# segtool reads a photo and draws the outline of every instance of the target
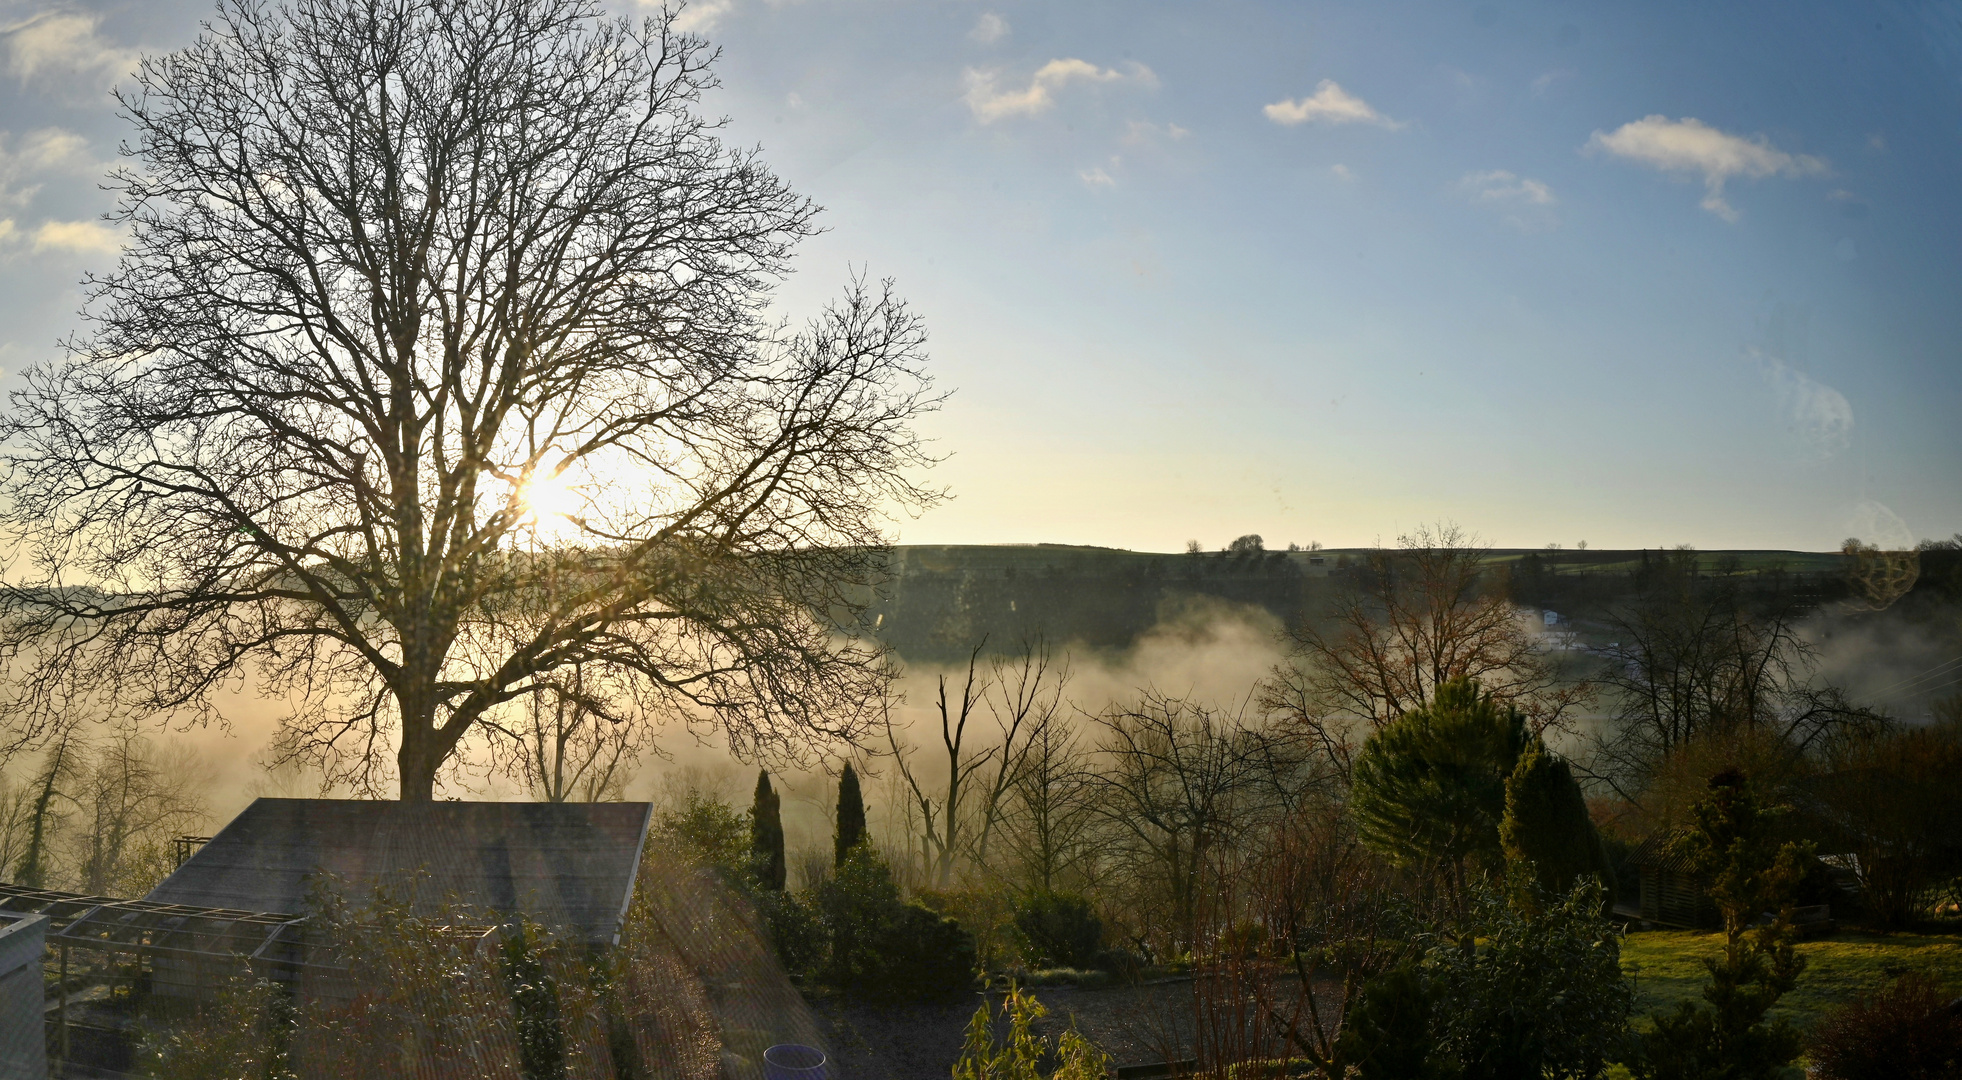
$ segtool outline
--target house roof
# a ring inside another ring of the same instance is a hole
[[[1679,834],[1672,832],[1658,832],[1651,835],[1627,857],[1626,863],[1632,866],[1688,874],[1694,873],[1688,856],[1676,842]]]
[[[266,912],[304,913],[313,879],[324,873],[358,888],[422,876],[413,893],[417,908],[432,909],[448,901],[507,914],[521,913],[569,938],[595,943],[614,943],[632,890],[653,807],[645,803],[407,802],[260,798],[253,803],[144,898],[150,902]]]

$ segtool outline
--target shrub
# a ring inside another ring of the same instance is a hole
[[[691,787],[687,789],[678,805],[658,814],[653,830],[657,841],[678,857],[695,865],[717,867],[734,875],[743,873],[750,864],[750,824],[727,803]]]
[[[750,898],[766,928],[775,954],[787,972],[802,975],[814,971],[824,958],[826,942],[824,927],[817,913],[808,905],[786,892],[763,888],[750,893]]]
[[[1451,1074],[1449,1059],[1441,1055],[1433,1027],[1434,996],[1415,961],[1409,961],[1369,979],[1344,1021],[1337,1043],[1337,1058],[1348,1066],[1358,1080],[1428,1080]]]
[[[1531,907],[1566,896],[1578,878],[1589,877],[1605,885],[1604,904],[1611,907],[1617,883],[1606,852],[1590,818],[1584,796],[1567,763],[1535,739],[1528,742],[1505,786],[1505,810],[1499,832],[1501,844],[1517,892],[1516,901]]]
[[[956,922],[921,906],[902,903],[888,866],[868,844],[853,844],[834,877],[813,889],[813,904],[829,950],[818,971],[826,984],[860,997],[886,1001],[931,999],[949,996],[970,987],[976,967],[973,937]]]
[[[1620,971],[1618,931],[1601,916],[1604,889],[1598,881],[1584,877],[1562,897],[1538,911],[1510,905],[1498,890],[1481,890],[1474,898],[1471,928],[1478,934],[1430,950],[1424,964],[1437,1000],[1436,1024],[1442,1047],[1460,1062],[1465,1080],[1520,1077],[1593,1078],[1624,1051],[1632,991]]]
[[[1145,959],[1136,951],[1126,948],[1113,948],[1100,951],[1092,958],[1092,966],[1111,975],[1113,979],[1126,982],[1134,982],[1141,978],[1146,965]]]
[[[877,952],[883,928],[902,905],[898,888],[887,865],[869,845],[853,844],[837,867],[835,874],[811,889],[811,902],[823,931],[827,951],[818,974],[827,985],[854,993],[875,987],[884,974]]]
[[[1051,966],[1086,967],[1094,963],[1103,935],[1103,924],[1087,899],[1077,895],[1040,890],[1027,896],[1017,906],[1013,920],[1024,942],[1026,960],[1039,966],[1046,959]]]
[[[1890,986],[1836,1008],[1820,1019],[1808,1047],[1819,1080],[1945,1080],[1962,1074],[1962,1009],[1952,1007],[1949,991],[1933,976],[1917,972],[1902,977]]]
[[[956,921],[911,903],[900,908],[883,928],[878,945],[878,967],[883,977],[864,995],[876,1000],[897,1001],[946,1000],[972,988],[976,973],[976,953],[972,936]]]

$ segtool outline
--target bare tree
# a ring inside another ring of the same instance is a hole
[[[1178,950],[1198,945],[1208,912],[1207,894],[1234,866],[1239,844],[1286,812],[1298,796],[1298,740],[1288,732],[1272,729],[1244,710],[1232,713],[1148,690],[1133,707],[1112,710],[1093,718],[1099,730],[1096,807],[1104,822],[1112,857],[1130,877],[1131,894],[1145,905],[1147,929]],[[1154,906],[1162,910],[1163,921],[1149,917]]]
[[[1020,880],[1029,887],[1049,893],[1094,876],[1095,849],[1093,834],[1099,820],[1094,803],[1096,784],[1082,735],[1058,717],[1034,728],[1020,766],[1011,775],[1010,789],[1003,805],[1000,834]]]
[[[1775,595],[1753,605],[1733,578],[1703,576],[1694,551],[1665,553],[1653,567],[1639,600],[1609,616],[1619,641],[1610,651],[1599,680],[1609,692],[1615,726],[1596,745],[1592,772],[1623,787],[1645,783],[1659,766],[1696,739],[1722,739],[1746,733],[1767,735],[1794,754],[1828,750],[1843,735],[1881,730],[1884,718],[1849,701],[1839,689],[1815,682],[1815,648],[1801,633],[1788,607]]]
[[[1066,737],[1064,696],[1071,677],[1068,661],[1057,661],[1044,638],[1026,639],[1017,653],[993,657],[989,705],[1000,741],[993,759],[994,770],[982,795],[982,810],[973,855],[976,864],[992,869],[991,844],[1007,810],[1010,791],[1025,782],[1032,758],[1040,747],[1044,753],[1054,753]]]
[[[603,717],[586,706],[585,702],[614,696],[590,684],[582,664],[574,664],[570,671],[557,673],[549,692],[527,695],[515,722],[499,717],[485,720],[486,726],[504,739],[503,752],[517,759],[510,766],[540,800],[548,802],[592,802],[622,799],[640,751],[646,748],[646,728],[627,719],[631,710],[616,707],[612,718]],[[562,679],[569,685],[561,688],[556,684]]]
[[[957,698],[950,698],[948,677],[938,676],[936,704],[946,768],[945,787],[934,793],[913,767],[893,725],[888,720],[886,736],[919,826],[922,865],[937,888],[949,885],[958,859],[966,855],[982,866],[988,865],[988,849],[1002,811],[1004,798],[1026,757],[1035,735],[1057,719],[1068,672],[1053,661],[1045,643],[1031,639],[1013,656],[993,656],[984,674],[979,667],[985,641],[973,650]],[[980,705],[985,705],[994,723],[994,742],[977,751],[968,737],[968,725]]]
[[[922,323],[887,289],[858,283],[800,333],[763,320],[765,305],[816,210],[695,112],[715,56],[664,13],[640,24],[604,18],[595,0],[224,0],[205,33],[186,50],[146,60],[122,103],[134,165],[115,174],[128,246],[116,272],[91,282],[90,333],[26,375],[0,431],[9,448],[1,531],[11,559],[0,644],[14,687],[8,744],[40,740],[89,693],[112,712],[211,715],[214,690],[251,675],[272,694],[307,703],[286,719],[281,748],[362,787],[426,801],[465,738],[500,705],[564,689],[570,666],[620,674],[664,706],[621,718],[600,698],[576,702],[602,719],[715,725],[738,754],[800,754],[816,740],[859,736],[885,683],[879,649],[852,629],[883,564],[882,514],[933,502],[911,471],[930,462],[911,424],[938,402],[926,385]]]
[[[98,895],[142,896],[172,870],[169,845],[172,838],[201,828],[208,817],[203,788],[211,780],[207,769],[181,744],[160,748],[135,729],[124,726],[93,746],[73,799],[78,809],[70,835],[76,884],[82,892]]]
[[[74,728],[65,726],[56,731],[43,753],[42,763],[21,797],[22,804],[17,810],[20,822],[17,853],[10,865],[14,882],[33,888],[48,887],[53,876],[53,847],[57,835],[67,819],[66,803],[71,802],[82,766],[81,737]]]
[[[888,712],[886,737],[905,788],[911,812],[918,815],[921,866],[926,878],[942,888],[950,879],[961,839],[964,789],[969,778],[985,764],[992,751],[975,754],[966,739],[968,724],[976,706],[985,698],[987,687],[978,674],[979,657],[986,643],[977,646],[971,654],[957,700],[950,700],[946,674],[937,677],[936,705],[940,724],[941,748],[946,758],[947,773],[943,789],[938,794],[930,792],[910,763]]]
[[[1226,891],[1237,892],[1273,947],[1264,958],[1244,953],[1217,958],[1193,985],[1200,1004],[1223,997],[1234,999],[1244,1017],[1238,1027],[1267,1032],[1323,1076],[1338,1079],[1351,1075],[1340,1034],[1367,981],[1414,952],[1407,902],[1393,887],[1391,870],[1359,844],[1342,804],[1312,798],[1299,805],[1284,823],[1267,833],[1255,860]],[[1281,1056],[1277,1048],[1258,1046],[1264,1057]]]
[[[1377,549],[1355,572],[1355,584],[1336,601],[1325,622],[1301,621],[1286,631],[1293,652],[1262,687],[1261,707],[1299,725],[1315,746],[1324,771],[1334,780],[1345,783],[1356,751],[1370,731],[1429,700],[1438,686],[1457,678],[1475,679],[1500,699],[1521,709],[1537,732],[1561,723],[1569,710],[1592,693],[1585,681],[1566,679],[1534,639],[1497,580],[1488,574],[1488,549],[1456,524],[1444,523],[1399,537],[1396,550]]]

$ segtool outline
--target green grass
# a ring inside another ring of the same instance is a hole
[[[1877,935],[1846,932],[1799,943],[1798,951],[1808,962],[1795,987],[1770,1013],[1804,1028],[1833,1006],[1878,987],[1907,971],[1927,971],[1953,984],[1962,985],[1962,936]],[[1623,968],[1635,979],[1635,1012],[1638,1027],[1648,1028],[1648,1015],[1671,1009],[1680,1001],[1699,1001],[1708,976],[1701,959],[1721,954],[1722,934],[1693,931],[1646,931],[1628,935],[1622,949]]]

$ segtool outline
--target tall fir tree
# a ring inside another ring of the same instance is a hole
[[[1543,903],[1554,903],[1571,891],[1577,878],[1591,876],[1603,886],[1605,902],[1612,904],[1617,883],[1606,851],[1590,818],[1583,793],[1568,764],[1536,737],[1529,740],[1505,786],[1505,809],[1499,836],[1508,867],[1518,873],[1519,901],[1528,910],[1537,911]]]
[[[784,890],[786,881],[785,841],[780,812],[780,796],[774,792],[766,770],[760,770],[751,810],[751,865],[757,880],[764,888],[780,892]]]
[[[865,811],[859,779],[852,765],[847,763],[840,780],[834,841],[834,867],[843,867],[850,850],[865,840]]]

